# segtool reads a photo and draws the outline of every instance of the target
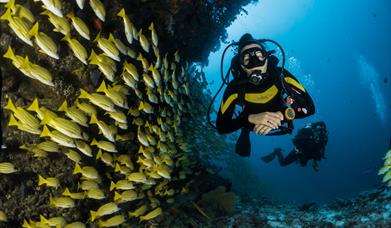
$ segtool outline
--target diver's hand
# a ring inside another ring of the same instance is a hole
[[[283,119],[284,118],[282,113],[279,111],[277,112],[264,112],[256,114],[250,114],[248,117],[248,121],[253,124],[258,125],[264,125],[272,129],[277,129],[281,126],[281,122]]]
[[[256,134],[258,134],[267,135],[272,129],[273,131],[273,129],[265,125],[261,124],[257,125],[255,125],[254,129],[253,129]]]

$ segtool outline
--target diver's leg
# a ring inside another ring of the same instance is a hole
[[[246,128],[242,128],[241,131],[241,133],[236,143],[236,145],[235,152],[241,156],[250,156],[251,151],[250,134],[250,130]]]
[[[284,158],[283,153],[282,155],[281,151],[277,151],[276,154],[278,158],[279,162],[281,166],[286,166],[292,163],[297,160],[297,155],[295,150],[293,150],[287,155],[288,156]]]

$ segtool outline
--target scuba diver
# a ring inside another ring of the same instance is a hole
[[[254,131],[256,134],[269,135],[276,135],[291,134],[293,127],[293,119],[303,118],[314,114],[315,110],[314,104],[309,94],[293,75],[284,69],[285,59],[285,55],[283,50],[279,44],[271,40],[264,39],[260,40],[254,39],[250,34],[246,33],[241,37],[239,42],[232,43],[224,50],[221,67],[222,69],[225,51],[232,45],[237,45],[238,49],[237,54],[232,58],[230,69],[227,73],[226,78],[223,78],[223,71],[221,68],[221,75],[223,79],[223,83],[227,84],[219,110],[217,114],[216,127],[219,134],[227,134],[241,129],[241,133],[237,141],[235,151],[241,156],[250,156],[251,150],[251,145],[249,135],[250,131]],[[279,61],[277,57],[273,55],[274,51],[267,51],[265,47],[265,42],[272,42],[278,46],[283,56],[282,67],[277,66]],[[236,105],[242,106],[242,110],[236,118],[233,118]],[[228,83],[229,75],[231,71],[234,79]],[[211,105],[223,86],[223,84],[213,99],[208,112],[210,112]],[[209,123],[214,127],[210,121],[208,114]]]
[[[328,134],[325,123],[322,121],[318,122],[306,124],[304,128],[300,129],[297,134],[292,140],[295,147],[284,159],[281,148],[276,148],[272,153],[261,158],[264,162],[269,163],[277,156],[280,166],[286,166],[294,162],[299,162],[301,166],[305,167],[308,161],[312,159],[312,166],[315,171],[319,170],[318,162],[322,159],[325,159],[325,147],[328,141]]]

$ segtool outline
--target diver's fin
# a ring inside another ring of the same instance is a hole
[[[236,153],[243,157],[249,157],[251,152],[250,132],[250,131],[244,128],[242,128],[241,131],[241,133],[236,143],[235,153],[236,151]]]
[[[266,163],[268,163],[272,161],[272,159],[273,161],[276,155],[276,154],[273,150],[273,152],[265,156],[261,157],[262,160]]]

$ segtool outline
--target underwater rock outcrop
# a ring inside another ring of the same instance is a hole
[[[190,62],[206,60],[208,54],[224,36],[224,29],[240,10],[240,6],[251,1],[136,1],[102,1],[98,0],[82,1],[19,1],[9,0],[0,2],[0,66],[2,82],[1,107],[2,142],[5,146],[0,154],[0,226],[50,226],[56,224],[78,227],[98,225],[102,227],[150,221],[164,213],[167,206],[174,203],[177,195],[188,193],[192,182],[200,172],[194,172],[201,156],[207,157],[225,150],[224,138],[218,136],[207,124],[205,117],[207,105],[211,98],[205,91],[207,83],[204,75]]]

